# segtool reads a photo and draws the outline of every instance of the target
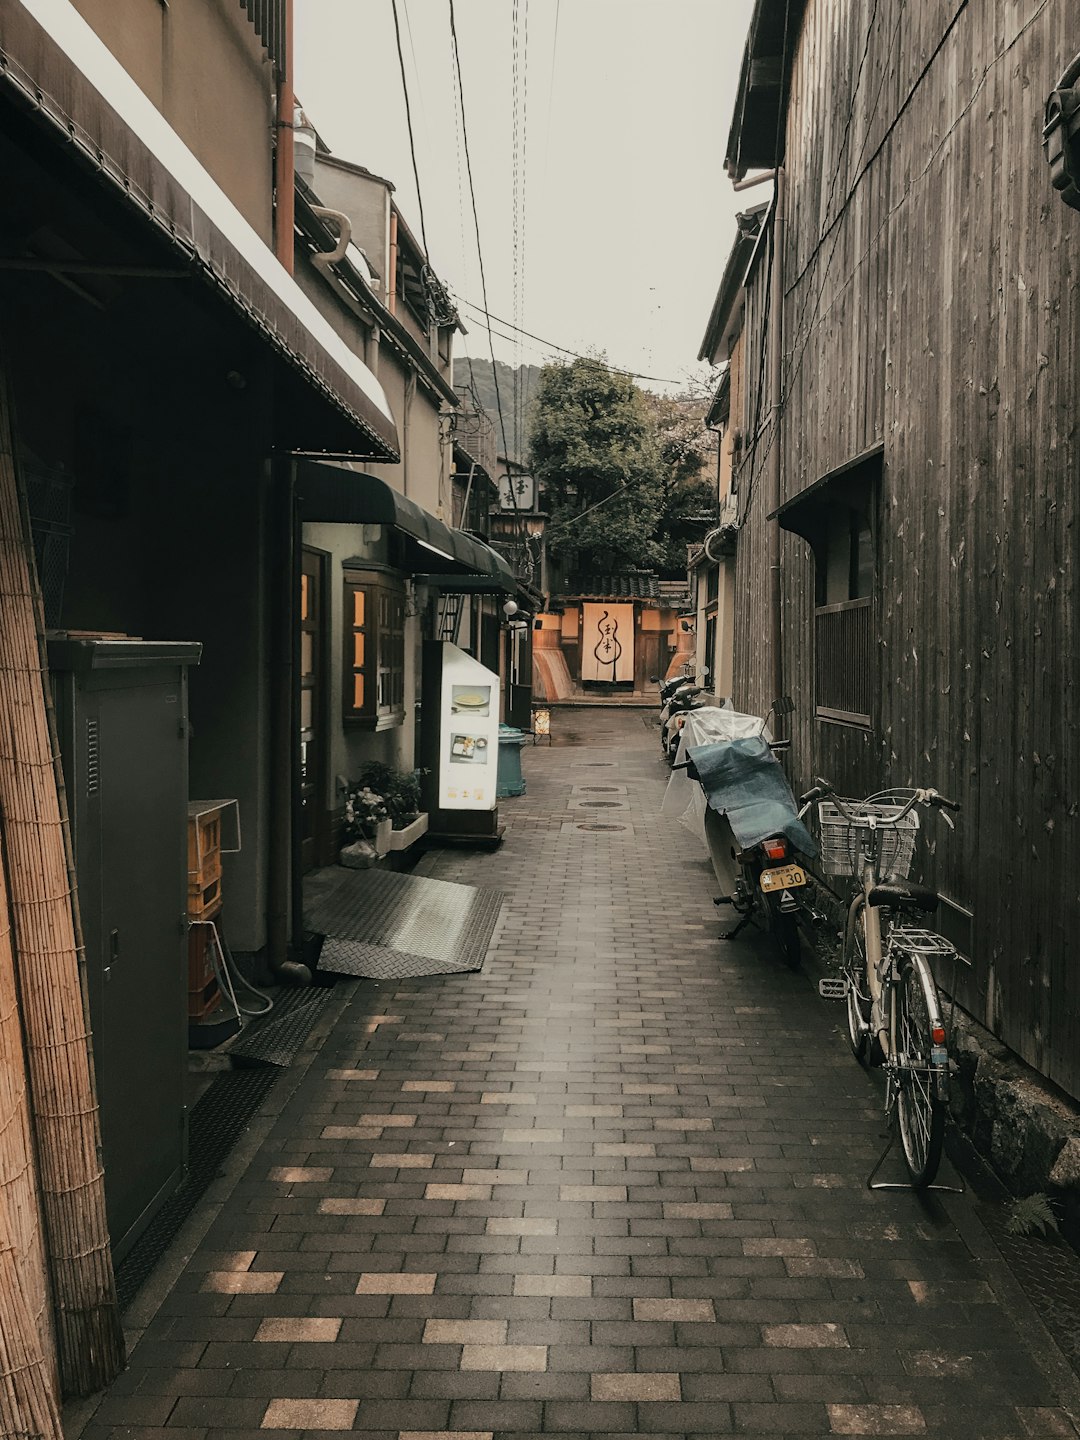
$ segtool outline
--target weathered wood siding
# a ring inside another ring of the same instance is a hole
[[[884,444],[884,470],[877,512],[876,713],[872,731],[815,721],[813,689],[813,570],[806,543],[788,535],[783,544],[785,685],[795,697],[793,768],[796,782],[822,772],[853,793],[892,784],[931,783],[964,803],[955,836],[931,817],[922,876],[974,914],[971,966],[958,977],[958,999],[1036,1069],[1080,1097],[1080,970],[1074,947],[1080,912],[1080,729],[1076,620],[1080,569],[1080,214],[1065,208],[1052,189],[1040,142],[1044,100],[1078,45],[1076,0],[810,0],[800,40],[788,112],[782,497],[787,499],[878,442]],[[764,518],[768,433],[753,445],[761,340],[750,333],[743,414],[747,446],[740,482],[747,514],[739,539],[736,697],[748,709],[768,706],[768,665]],[[765,319],[766,262],[752,274],[747,323],[751,333]]]

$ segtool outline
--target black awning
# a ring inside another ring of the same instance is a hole
[[[828,523],[829,512],[839,505],[866,516],[873,499],[873,483],[879,474],[883,446],[878,443],[841,467],[818,480],[781,505],[767,516],[768,520],[776,519],[782,529],[798,535],[816,545]]]
[[[51,130],[71,157],[81,160],[143,222],[145,232],[170,246],[194,272],[208,279],[235,311],[265,336],[273,350],[331,407],[331,424],[306,424],[304,434],[293,437],[297,448],[334,451],[373,461],[399,460],[396,424],[378,379],[337,333],[76,9],[64,0],[4,4],[0,27],[0,98],[9,98]]]
[[[296,490],[303,522],[389,526],[406,539],[408,561],[416,576],[444,589],[463,588],[479,593],[513,593],[518,583],[507,562],[486,544],[461,531],[450,528],[380,478],[335,465],[300,459],[295,460]]]

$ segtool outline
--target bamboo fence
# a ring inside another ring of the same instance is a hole
[[[107,1226],[98,1111],[93,1082],[85,993],[75,927],[70,845],[58,782],[56,752],[46,693],[48,680],[36,576],[19,496],[14,455],[14,428],[9,389],[0,375],[0,614],[0,801],[15,945],[15,962],[50,1272],[61,1386],[65,1394],[79,1396],[104,1387],[123,1367],[124,1353]]]
[[[24,1049],[19,1019],[6,880],[0,862],[0,1436],[24,1433],[60,1438],[57,1404],[58,1384],[47,1271],[28,1110]]]

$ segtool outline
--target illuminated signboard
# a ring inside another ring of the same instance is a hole
[[[500,677],[448,641],[443,646],[439,758],[438,807],[450,810],[493,810],[496,805],[500,696]]]

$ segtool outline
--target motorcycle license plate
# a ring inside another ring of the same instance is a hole
[[[760,887],[763,892],[771,892],[803,886],[807,884],[806,874],[800,866],[794,864],[763,871],[760,876]]]

